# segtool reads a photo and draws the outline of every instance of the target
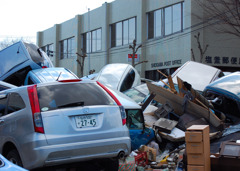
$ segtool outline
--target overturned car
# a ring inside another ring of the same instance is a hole
[[[28,43],[21,41],[18,42],[0,51],[0,61],[1,59],[0,68],[0,80],[10,83],[17,86],[20,86],[24,84],[24,80],[29,71],[35,69],[46,68],[53,67],[53,65],[46,53],[34,44]]]

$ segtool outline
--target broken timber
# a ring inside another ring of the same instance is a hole
[[[212,104],[204,97],[197,91],[192,88],[191,89],[191,94],[193,95],[194,101],[195,102],[201,105],[207,109],[212,108],[212,109],[214,108]],[[182,97],[184,97],[184,93],[180,90],[182,89],[186,91],[187,91],[186,87],[185,87],[183,82],[184,82],[183,80],[178,77],[177,76],[177,80],[179,89],[179,95]]]
[[[183,102],[183,97],[181,97],[171,92],[166,90],[165,88],[157,86],[153,84],[148,82],[147,85],[150,92],[156,94],[155,98],[153,99],[155,100],[162,104],[169,103],[173,108],[175,113],[179,115],[183,115],[183,110],[182,106]],[[191,114],[196,116],[205,118],[209,123],[216,127],[217,127],[221,126],[222,122],[221,121],[211,110],[207,110],[207,109],[193,102],[189,101],[186,108],[185,113]]]

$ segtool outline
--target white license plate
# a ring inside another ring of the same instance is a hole
[[[98,123],[97,116],[95,115],[84,115],[82,116],[75,116],[76,126],[79,128],[89,127],[93,127],[97,126],[97,121]]]

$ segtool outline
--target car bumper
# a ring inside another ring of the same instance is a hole
[[[117,157],[120,152],[124,152],[127,156],[130,152],[131,148],[131,141],[129,137],[122,137],[118,138],[115,138],[99,140],[92,141],[72,143],[53,145],[48,145],[34,148],[32,152],[28,152],[31,154],[34,154],[32,160],[33,158],[32,162],[28,162],[25,166],[27,169],[31,169],[41,167],[57,165],[70,163],[74,162],[83,161],[102,158],[108,158]]]

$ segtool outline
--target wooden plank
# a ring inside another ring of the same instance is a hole
[[[154,99],[160,103],[162,104],[169,103],[173,108],[175,113],[179,115],[181,115],[183,114],[183,110],[182,106],[183,102],[183,97],[181,97],[166,90],[165,88],[157,86],[153,84],[149,83],[147,83],[148,88],[150,92],[151,93],[155,93],[156,95]],[[217,127],[221,125],[221,120],[214,114],[210,111],[201,106],[189,101],[185,110],[185,113],[191,114],[196,116],[205,118],[210,123],[214,126]]]
[[[182,89],[186,91],[187,91],[184,85],[183,86],[183,82],[178,76],[177,79],[179,91],[179,95],[182,97],[184,97],[184,93],[181,91]]]
[[[191,94],[193,95],[194,101],[195,102],[198,104],[199,104],[208,109],[209,108],[213,108],[212,104],[204,97],[197,91],[192,88],[191,89]],[[183,90],[187,91],[187,90],[184,85],[183,82],[184,82],[181,78],[177,77],[178,83],[178,84],[182,84],[181,85],[183,89]],[[181,96],[184,97],[184,96],[185,95]],[[180,89],[179,90],[180,92]]]
[[[169,77],[163,73],[159,70],[157,70],[160,74],[167,78]]]
[[[175,89],[173,81],[171,75],[166,78],[168,78],[168,82],[171,89],[175,94],[177,93],[176,89]]]
[[[169,85],[162,80],[161,79],[159,80],[165,84],[165,85],[169,87],[169,88],[173,93],[177,94],[177,92],[174,86],[174,85],[171,75],[169,76],[166,75],[159,70],[157,70],[160,74],[169,79],[168,80]]]

